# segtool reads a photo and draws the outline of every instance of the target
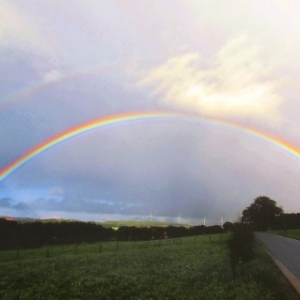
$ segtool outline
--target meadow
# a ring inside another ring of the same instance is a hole
[[[253,259],[247,262],[240,263],[237,268],[237,276],[233,279],[228,244],[229,235],[221,235],[217,235],[190,237],[178,239],[146,242],[109,242],[64,246],[16,251],[0,251],[0,299],[6,300],[19,299],[31,300],[38,299],[114,299],[217,299],[300,299],[259,244],[255,244],[255,255]]]

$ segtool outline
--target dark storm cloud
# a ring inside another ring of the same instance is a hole
[[[119,204],[108,203],[104,201],[100,200],[95,200],[79,199],[75,197],[66,197],[61,200],[51,198],[45,199],[47,198],[37,198],[32,201],[28,202],[22,201],[10,207],[11,208],[19,210],[44,211],[53,211],[70,212],[91,213],[112,214],[121,211]]]
[[[60,187],[65,193],[60,201],[40,199],[36,200],[30,207],[42,210],[111,213],[117,213],[125,215],[148,215],[150,211],[155,215],[175,217],[180,213],[185,216],[194,217],[216,214],[221,208],[218,195],[222,190],[210,191],[213,185],[209,182],[217,178],[209,164],[209,154],[205,135],[201,126],[188,124],[180,122],[171,123],[164,120],[160,122],[155,122],[146,121],[114,126],[73,139],[42,154],[16,172],[17,182],[11,176],[11,181],[20,187],[25,186],[44,188],[48,187],[49,192],[53,191],[53,187]]]
[[[11,208],[13,205],[13,200],[12,198],[4,197],[6,198],[1,198],[0,201],[0,207],[5,208]]]
[[[4,182],[20,189],[27,187],[45,189],[50,192],[42,199],[37,199],[31,209],[53,211],[99,213],[148,216],[151,211],[155,216],[176,217],[180,213],[186,217],[202,218],[211,216],[217,218],[233,214],[244,209],[256,196],[266,194],[278,201],[283,197],[274,190],[273,182],[282,182],[282,173],[276,171],[279,166],[281,170],[288,165],[288,156],[285,163],[283,158],[274,161],[274,155],[281,155],[280,151],[274,152],[271,156],[265,157],[266,151],[270,151],[266,143],[264,147],[253,143],[242,135],[227,131],[219,127],[177,121],[173,122],[163,120],[159,121],[144,121],[119,124],[97,130],[62,143],[38,156],[19,169]],[[295,187],[291,181],[285,188],[295,192]],[[53,191],[58,188],[65,193],[53,195]],[[295,168],[293,176],[298,176]],[[236,146],[229,148],[228,144]]]
[[[21,210],[25,211],[24,210],[28,211],[32,209],[31,208],[29,204],[25,202],[18,202],[18,203],[12,206],[11,208],[12,208],[16,210]]]

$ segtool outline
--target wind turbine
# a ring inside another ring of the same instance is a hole
[[[203,220],[202,218],[202,220],[204,227],[204,236],[206,233],[206,218],[205,216]]]
[[[152,222],[152,217],[153,219],[152,212],[150,212],[149,217],[150,222]]]
[[[178,218],[178,224],[181,224],[181,213],[179,213]]]
[[[224,222],[223,217],[222,217],[219,222],[220,224],[221,222],[221,226],[223,229],[223,226]]]

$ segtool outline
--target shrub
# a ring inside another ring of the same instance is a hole
[[[236,275],[236,267],[238,263],[250,260],[253,256],[254,235],[253,231],[249,225],[240,223],[234,224],[232,233],[232,237],[229,241],[230,256],[231,262],[232,271],[234,278]]]

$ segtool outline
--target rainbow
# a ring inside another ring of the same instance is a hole
[[[97,75],[97,73],[104,72],[108,69],[108,65],[103,64],[87,68],[78,70],[59,76],[57,79],[49,81],[42,81],[29,85],[2,98],[0,98],[0,109],[4,109],[9,107],[17,103],[22,100],[29,98],[34,95],[42,92],[55,85],[60,84],[89,75]]]
[[[202,117],[193,114],[162,111],[152,111],[150,112],[142,112],[126,113],[108,116],[85,123],[79,125],[63,132],[45,141],[31,149],[2,169],[0,171],[0,182],[20,167],[43,152],[65,141],[90,131],[96,129],[111,125],[132,121],[149,119],[154,121],[158,119],[186,119],[194,121],[205,121],[222,125],[242,131],[262,139],[299,158],[300,158],[300,149],[293,145],[279,138],[253,128],[246,127],[240,124],[221,119],[208,117]]]

